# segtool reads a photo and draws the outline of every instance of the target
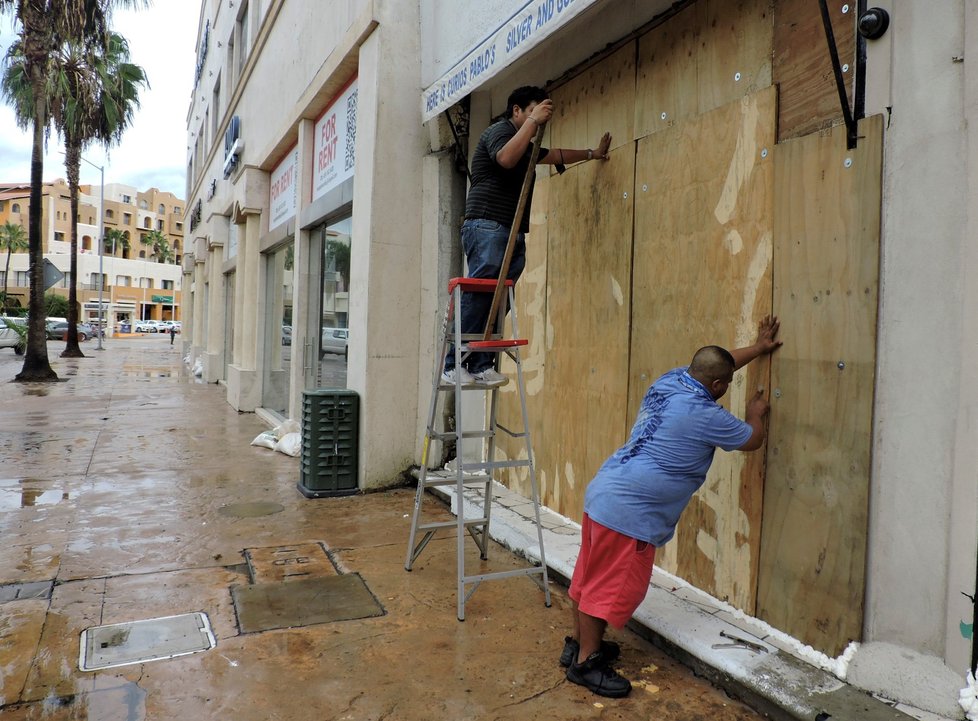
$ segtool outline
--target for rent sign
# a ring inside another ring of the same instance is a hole
[[[468,53],[445,74],[423,92],[422,107],[423,120],[428,121],[483,84],[504,69],[513,61],[526,53],[594,3],[596,0],[528,0],[519,10]]]
[[[298,148],[296,147],[288,152],[284,158],[271,173],[269,206],[270,210],[269,225],[269,231],[295,216],[297,204],[297,192]]]
[[[327,109],[315,126],[313,169],[313,186],[312,199],[316,200],[348,178],[353,176],[354,170],[358,85],[355,79]]]

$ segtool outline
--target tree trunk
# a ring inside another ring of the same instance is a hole
[[[48,358],[46,339],[43,276],[43,249],[41,232],[44,130],[47,125],[47,103],[44,94],[44,67],[36,62],[31,69],[31,81],[35,111],[33,123],[33,142],[31,164],[31,183],[28,232],[29,240],[29,309],[28,336],[23,368],[14,380],[23,382],[46,381],[57,381],[58,377],[51,367]]]
[[[4,312],[10,306],[8,294],[9,269],[11,258],[12,248],[8,243],[7,250],[7,254],[4,278],[3,300]]]
[[[66,147],[66,168],[69,186],[71,227],[69,297],[67,341],[65,350],[61,353],[61,357],[85,357],[79,346],[77,325],[78,319],[77,276],[78,232],[77,215],[78,217],[80,157],[81,149],[75,134],[66,129],[65,135]]]

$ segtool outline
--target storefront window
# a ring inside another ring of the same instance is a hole
[[[345,388],[347,381],[348,342],[350,330],[348,325],[352,215],[325,226],[322,232],[323,259],[321,285],[321,327],[319,349],[319,374],[317,385],[322,388]]]
[[[264,408],[288,415],[290,376],[293,285],[294,245],[291,241],[264,256],[267,290],[264,316],[267,320],[265,331],[265,353],[263,393],[262,404]]]

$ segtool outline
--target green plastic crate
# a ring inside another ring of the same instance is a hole
[[[359,399],[356,392],[344,389],[318,389],[303,391],[302,408],[302,443],[298,489],[306,498],[314,498],[349,495],[358,492],[358,421]]]

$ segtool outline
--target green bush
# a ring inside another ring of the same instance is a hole
[[[53,293],[49,293],[44,295],[45,311],[46,317],[59,317],[68,318],[69,304],[67,298]]]

